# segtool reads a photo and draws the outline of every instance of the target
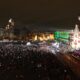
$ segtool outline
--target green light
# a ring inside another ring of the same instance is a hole
[[[58,40],[64,41],[67,42],[69,38],[69,32],[64,32],[56,31],[54,34],[55,39]]]

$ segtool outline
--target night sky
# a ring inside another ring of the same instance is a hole
[[[65,26],[63,25],[67,26],[71,26],[78,22],[77,20],[77,16],[79,16],[80,14],[80,0],[0,0],[0,24],[2,25],[7,22],[7,21],[11,16],[17,23],[17,21],[22,23],[25,24],[33,24],[31,23],[39,24],[37,23],[42,24],[48,24],[58,26],[56,25]]]

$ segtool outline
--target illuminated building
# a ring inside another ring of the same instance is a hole
[[[76,50],[80,49],[80,32],[78,26],[79,25],[75,25],[75,29],[70,33],[70,46],[75,50]]]
[[[5,28],[5,36],[4,37],[8,39],[13,39],[14,34],[13,34],[14,22],[12,18],[10,19],[9,19],[8,23]]]
[[[41,41],[45,41],[50,40],[54,40],[54,34],[50,33],[38,33],[34,35],[33,40],[34,41],[38,41],[36,40]]]

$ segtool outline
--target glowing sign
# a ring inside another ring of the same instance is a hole
[[[56,40],[57,39],[60,37],[60,32],[56,31],[54,34]]]
[[[67,32],[58,32],[58,31],[53,34],[55,34],[55,38],[69,38],[69,33]]]
[[[54,33],[55,39],[56,39],[67,42],[69,38],[69,32],[63,32],[57,31]]]
[[[68,39],[69,37],[69,33],[67,32],[60,32],[60,38]]]

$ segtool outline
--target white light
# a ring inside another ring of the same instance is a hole
[[[12,18],[10,18],[9,21],[10,24],[12,22]]]
[[[78,20],[80,21],[80,16],[78,16]]]
[[[29,42],[26,43],[27,47],[28,46],[32,44]]]
[[[52,43],[52,46],[57,47],[55,48],[59,48],[59,43],[55,42],[57,43]]]

